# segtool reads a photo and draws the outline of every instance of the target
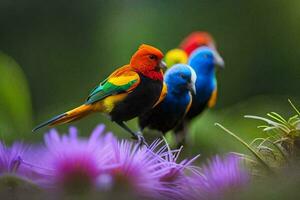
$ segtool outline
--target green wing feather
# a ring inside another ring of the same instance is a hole
[[[88,97],[85,104],[91,104],[101,100],[108,96],[117,94],[125,92],[135,84],[138,80],[138,79],[131,80],[125,84],[121,85],[117,85],[113,83],[106,79],[106,80],[102,82],[99,86],[95,87],[91,92]]]

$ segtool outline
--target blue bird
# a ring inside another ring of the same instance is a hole
[[[216,66],[223,68],[224,66],[224,62],[222,58],[217,51],[208,47],[200,47],[194,51],[189,58],[188,63],[194,70],[196,72],[197,78],[195,85],[197,93],[193,95],[193,99],[191,107],[184,120],[176,127],[175,132],[178,142],[183,143],[187,132],[187,123],[192,119],[201,113],[208,107],[210,108],[214,106],[216,102],[217,96],[217,87],[216,70]]]
[[[165,73],[164,80],[167,87],[167,94],[163,101],[147,112],[139,117],[139,124],[141,131],[147,127],[151,129],[158,130],[164,134],[170,130],[176,127],[183,119],[185,115],[188,111],[192,103],[192,93],[196,93],[195,83],[197,78],[194,70],[189,66],[185,64],[176,64]]]

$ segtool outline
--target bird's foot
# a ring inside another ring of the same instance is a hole
[[[137,132],[135,135],[134,139],[136,139],[138,144],[139,144],[140,147],[145,146],[148,148],[149,146],[142,134],[141,132]]]

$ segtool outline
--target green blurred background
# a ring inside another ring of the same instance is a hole
[[[226,68],[218,73],[219,95],[217,106],[212,110],[207,111],[191,125],[190,145],[185,150],[192,154],[200,153],[205,157],[213,153],[241,150],[242,147],[213,125],[219,122],[234,131],[247,141],[263,133],[255,128],[259,123],[242,118],[244,114],[263,115],[267,112],[274,111],[288,115],[293,113],[286,99],[291,98],[295,104],[299,106],[300,56],[300,25],[300,2],[295,0],[255,0],[237,1],[233,0],[155,1],[124,0],[120,1],[112,1],[91,0],[87,1],[55,0],[49,1],[27,0],[0,0],[0,138],[8,142],[17,139],[40,141],[46,128],[37,134],[30,133],[33,126],[47,119],[82,103],[91,89],[117,67],[127,63],[138,46],[143,43],[154,45],[165,52],[177,46],[184,37],[192,31],[201,30],[209,31],[216,38],[218,49],[226,63]],[[128,137],[126,133],[101,115],[94,115],[79,122],[72,123],[80,129],[83,135],[88,135],[96,124],[103,122],[113,131],[121,137]],[[63,131],[67,130],[68,124],[58,128]],[[131,124],[136,129],[136,124],[134,120]]]

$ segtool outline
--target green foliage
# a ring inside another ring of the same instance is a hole
[[[221,125],[215,124],[224,130],[224,131],[233,137],[246,147],[254,156],[250,156],[243,154],[237,154],[244,158],[252,168],[253,175],[260,175],[256,173],[258,172],[257,167],[262,166],[269,171],[277,171],[282,168],[287,166],[290,162],[298,159],[299,155],[299,149],[300,147],[298,143],[299,139],[300,127],[300,118],[299,111],[289,99],[290,103],[294,110],[295,110],[296,114],[286,119],[281,115],[275,112],[271,112],[267,114],[267,117],[262,117],[250,115],[246,115],[245,118],[249,118],[263,121],[267,123],[263,125],[258,126],[258,128],[262,128],[263,132],[267,132],[267,137],[260,138],[256,138],[249,144],[239,137]]]
[[[296,142],[299,138],[300,134],[300,117],[298,109],[294,106],[290,100],[289,101],[297,114],[290,117],[286,119],[281,115],[275,112],[267,113],[268,118],[261,117],[249,115],[247,115],[244,117],[261,120],[268,124],[259,126],[257,128],[262,128],[264,132],[268,133],[268,137],[264,139],[258,138],[254,140],[251,144],[255,145],[258,142],[260,142],[257,148],[263,150],[265,149],[271,152],[274,152],[274,149],[278,150],[279,152],[286,161],[287,157],[293,157],[297,152],[299,150]],[[266,146],[267,142],[273,147],[273,149]]]
[[[27,81],[21,69],[17,63],[11,58],[0,52],[0,75],[1,73],[0,82],[0,135],[1,139],[8,139],[12,140],[14,137],[20,139],[22,138],[22,135],[30,129],[32,122],[32,113],[31,100],[28,86]]]

